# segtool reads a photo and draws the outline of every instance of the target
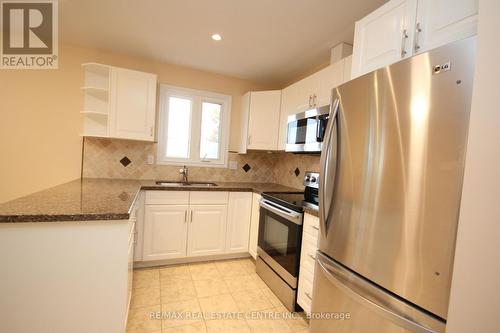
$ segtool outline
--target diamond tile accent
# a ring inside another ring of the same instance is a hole
[[[300,174],[300,169],[298,168],[297,167],[294,171],[295,175],[298,177]]]
[[[247,172],[251,169],[250,165],[246,164],[241,168],[246,172]]]
[[[127,167],[131,162],[131,160],[126,156],[124,157],[120,160],[120,163],[125,167]]]
[[[87,178],[151,179],[177,180],[179,176],[179,167],[174,165],[151,165],[147,164],[148,155],[156,155],[157,149],[156,143],[86,137],[85,144],[83,170],[83,176]],[[294,170],[298,168],[303,176],[303,170],[320,171],[319,162],[319,155],[294,154],[282,152],[249,151],[245,154],[229,153],[229,161],[235,161],[239,167],[235,169],[202,167],[189,167],[191,180],[212,181],[277,183],[299,189],[303,189],[303,178],[294,174]],[[122,163],[115,163],[126,157],[130,161],[126,168]],[[248,172],[243,168],[248,163]]]

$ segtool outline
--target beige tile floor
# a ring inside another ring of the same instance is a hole
[[[306,333],[309,325],[300,313],[291,318],[288,312],[277,298],[255,272],[254,262],[250,259],[240,259],[190,264],[150,269],[143,269],[134,271],[133,289],[127,333],[196,333],[200,332],[237,333],[250,332],[267,333]],[[223,314],[232,313],[232,317],[220,318]],[[175,318],[172,313],[183,316]],[[220,317],[212,317],[214,313]],[[188,318],[187,314],[195,314]]]

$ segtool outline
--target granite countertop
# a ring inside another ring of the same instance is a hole
[[[296,189],[278,184],[268,183],[224,182],[214,182],[219,186],[213,187],[168,187],[157,185],[154,180],[135,180],[83,178],[73,181],[26,196],[0,205],[0,223],[21,222],[85,221],[118,220],[129,220],[130,212],[140,190],[191,191],[241,191],[258,193],[267,192],[301,192]]]
[[[318,209],[306,206],[304,206],[304,212],[314,216],[317,217],[319,217],[319,211]]]

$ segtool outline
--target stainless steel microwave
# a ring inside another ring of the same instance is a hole
[[[289,152],[304,153],[320,153],[329,116],[330,105],[313,109],[300,113],[288,116],[286,144],[285,151]]]

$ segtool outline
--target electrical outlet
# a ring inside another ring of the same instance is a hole
[[[229,169],[236,170],[238,167],[238,165],[237,161],[229,161]]]
[[[147,157],[147,164],[150,165],[154,164],[154,155],[152,154],[148,154]]]

